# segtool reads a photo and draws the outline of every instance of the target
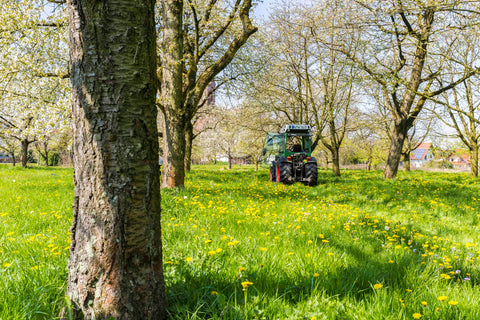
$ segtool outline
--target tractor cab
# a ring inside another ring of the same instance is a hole
[[[312,149],[312,129],[309,125],[301,124],[285,125],[279,133],[268,133],[265,143],[263,152],[267,161],[272,163],[270,171],[270,180],[290,184],[297,181],[310,185],[317,185],[317,164],[315,158],[311,157]]]

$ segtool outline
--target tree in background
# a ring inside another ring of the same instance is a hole
[[[360,30],[361,42],[366,45],[353,51],[348,48],[331,44],[342,52],[362,69],[370,80],[376,83],[380,87],[393,121],[390,131],[391,142],[383,178],[392,179],[396,177],[407,133],[428,101],[451,89],[473,75],[476,71],[473,66],[457,65],[457,71],[451,82],[439,84],[435,79],[445,78],[446,74],[442,66],[445,61],[459,61],[445,42],[443,36],[447,31],[452,30],[457,33],[469,32],[478,17],[478,3],[474,2],[467,3],[455,0],[443,1],[429,1],[394,0],[389,1],[357,1],[351,5],[351,27]]]
[[[74,150],[74,206],[68,274],[67,296],[72,300],[74,319],[166,319],[160,219],[160,181],[159,176],[156,95],[156,50],[154,0],[133,1],[129,0],[106,1],[68,0],[70,35],[71,79],[73,87]],[[167,6],[176,1],[164,0]],[[173,16],[182,14],[176,11]]]
[[[52,11],[47,10],[47,5],[41,2],[25,1],[14,1],[4,0],[0,9],[0,44],[0,102],[2,106],[0,110],[0,128],[2,136],[11,141],[16,140],[21,147],[21,158],[22,166],[26,167],[27,163],[30,145],[38,140],[40,136],[49,135],[60,126],[65,128],[70,124],[65,116],[68,112],[70,101],[69,96],[70,90],[67,79],[67,61],[66,28],[62,27],[62,20],[64,16],[64,10]]]
[[[478,158],[480,138],[480,107],[478,89],[480,86],[480,81],[478,73],[450,91],[445,93],[439,98],[439,102],[445,109],[437,111],[438,117],[444,125],[452,129],[456,135],[467,148],[470,154],[470,171],[472,176],[478,177]],[[473,32],[469,34],[453,35],[449,42],[451,48],[459,54],[461,58],[460,62],[464,65],[480,65],[480,54],[479,49],[480,39],[478,33]],[[453,75],[458,69],[455,64],[451,62],[447,62],[444,67]],[[440,79],[437,81],[452,81],[452,75],[450,78]]]
[[[170,188],[177,187],[183,187],[185,174],[185,162],[186,143],[191,143],[191,139],[186,142],[186,131],[191,138],[193,131],[193,120],[198,109],[203,105],[202,98],[207,87],[221,71],[225,69],[235,56],[237,52],[257,29],[253,26],[249,15],[252,7],[252,0],[237,0],[224,2],[210,1],[187,1],[184,6],[183,1],[175,1],[170,5],[163,3],[160,39],[162,43],[160,55],[161,67],[159,72],[162,79],[158,94],[161,98],[159,104],[163,120],[163,155],[164,163],[162,173],[162,186]],[[173,20],[173,14],[178,17]]]
[[[265,71],[258,74],[252,91],[265,107],[265,112],[275,114],[276,122],[291,123],[305,123],[317,127],[313,139],[313,148],[322,143],[331,155],[334,175],[340,175],[340,160],[339,151],[349,124],[349,118],[353,112],[355,83],[358,79],[356,70],[350,60],[333,48],[326,46],[325,42],[342,43],[351,47],[355,45],[355,35],[344,32],[341,27],[347,22],[343,19],[345,11],[344,4],[339,1],[330,1],[306,6],[288,4],[278,8],[273,14],[263,37],[266,41],[261,56],[267,57],[269,63],[265,63]]]

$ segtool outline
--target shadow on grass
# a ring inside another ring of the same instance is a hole
[[[270,274],[268,270],[261,271],[257,270],[251,272],[248,278],[254,283],[254,287],[250,288],[248,300],[249,308],[245,309],[244,292],[241,285],[241,279],[208,268],[194,271],[188,263],[182,263],[166,268],[175,268],[175,278],[167,280],[167,290],[169,310],[173,319],[251,319],[255,318],[276,319],[283,314],[281,310],[271,311],[271,302],[280,302],[280,308],[293,309],[298,305],[310,299],[314,299],[323,296],[340,300],[347,298],[353,301],[364,301],[368,302],[375,293],[374,284],[381,283],[386,287],[403,290],[411,288],[412,270],[419,272],[418,255],[412,253],[404,255],[394,264],[384,261],[379,261],[374,253],[368,253],[359,246],[342,244],[333,242],[332,245],[344,251],[346,255],[353,257],[353,262],[348,266],[325,270],[317,277],[304,275]],[[257,302],[253,306],[252,301]]]

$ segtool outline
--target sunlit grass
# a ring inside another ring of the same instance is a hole
[[[257,172],[250,167],[236,167],[232,170],[219,170],[219,166],[197,166],[187,177],[185,190],[162,190],[162,217],[165,275],[167,286],[168,310],[172,319],[412,319],[420,314],[423,319],[480,319],[480,305],[478,288],[480,255],[479,239],[480,189],[479,181],[466,175],[417,172],[401,173],[396,181],[383,181],[381,172],[343,171],[341,179],[323,171],[319,172],[319,186],[312,188],[297,184],[290,186],[268,182],[268,171],[264,168]],[[66,280],[68,229],[71,223],[72,171],[67,169],[13,169],[2,165],[0,174],[0,319],[53,319],[63,305]]]

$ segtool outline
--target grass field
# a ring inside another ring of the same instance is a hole
[[[163,190],[162,195],[162,213],[164,264],[169,314],[174,319],[480,319],[480,266],[479,225],[480,213],[480,180],[461,174],[426,173],[422,172],[400,173],[396,181],[383,181],[381,172],[343,171],[341,179],[323,171],[319,172],[320,185],[312,188],[298,184],[287,186],[269,182],[266,168],[256,172],[250,167],[237,167],[232,170],[198,166],[188,175],[185,190]],[[66,272],[73,191],[71,169],[15,168],[0,165],[0,319],[54,319],[65,302]]]

